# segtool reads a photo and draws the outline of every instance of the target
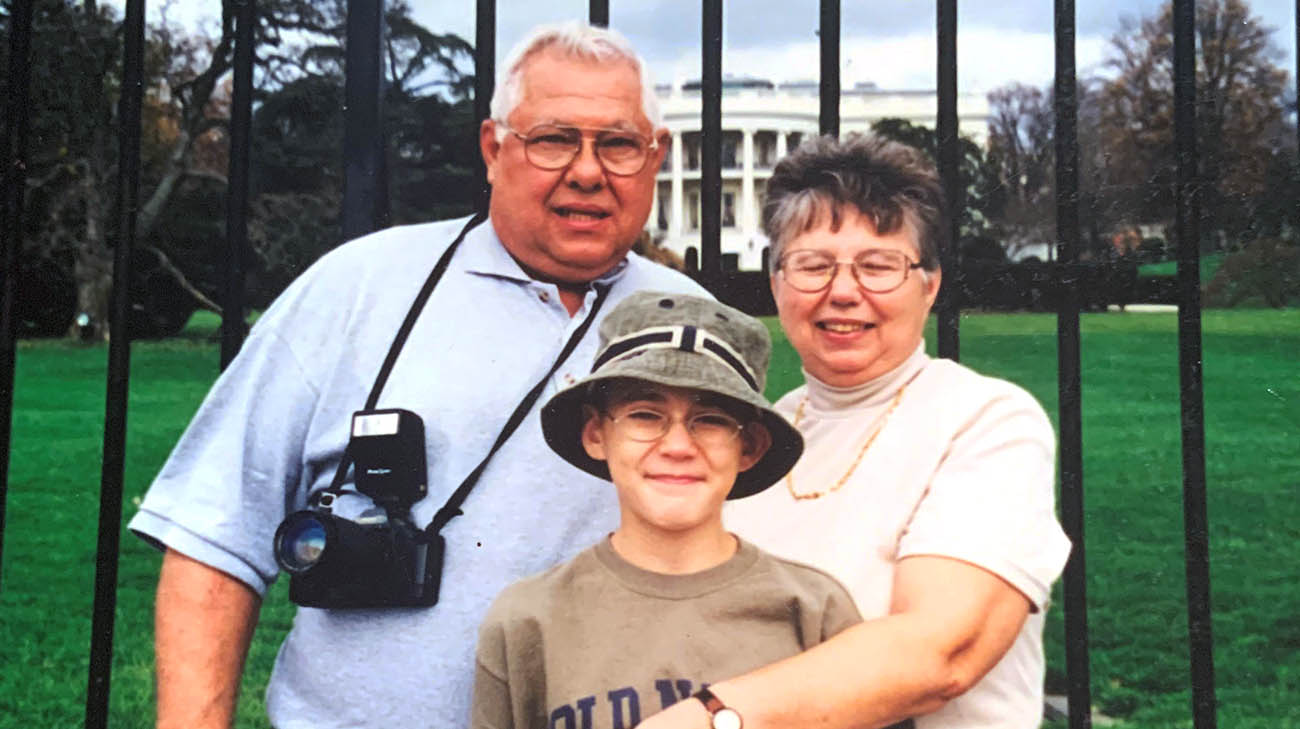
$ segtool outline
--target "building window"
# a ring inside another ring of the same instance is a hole
[[[736,169],[740,167],[742,160],[741,150],[742,138],[742,134],[735,132],[724,132],[722,144],[722,158],[721,165],[722,169]]]
[[[798,147],[802,140],[803,134],[800,132],[791,132],[787,138],[788,142],[787,147],[788,152],[793,152]]]
[[[734,228],[736,224],[735,219],[735,193],[729,192],[724,192],[722,196],[722,226],[727,227]]]
[[[657,227],[661,230],[667,230],[672,211],[671,206],[672,202],[671,185],[661,183],[656,186],[657,210]]]
[[[689,230],[699,230],[700,226],[700,198],[698,193],[690,193],[689,198],[688,212],[689,214]]]
[[[701,137],[700,133],[686,133],[683,137],[686,161],[686,170],[694,171],[700,169],[700,155]]]
[[[775,158],[776,136],[768,132],[762,132],[755,135],[754,139],[755,143],[755,167],[759,169],[771,169],[775,162]]]

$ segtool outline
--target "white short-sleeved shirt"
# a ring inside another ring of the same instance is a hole
[[[347,441],[352,412],[361,409],[397,330],[437,259],[467,222],[462,220],[387,229],[346,244],[322,258],[287,289],[257,322],[238,357],[216,382],[129,525],[136,533],[230,574],[262,594],[279,571],[271,553],[274,530],[287,514],[304,507],[308,494],[329,484]],[[517,431],[496,455],[464,506],[464,513],[442,530],[448,544],[440,600],[432,609],[338,610],[300,609],[277,659],[267,694],[270,719],[277,728],[463,726],[468,718],[476,630],[492,598],[508,584],[570,558],[617,526],[617,505],[612,486],[567,464],[544,445],[537,412],[551,394],[587,373],[597,345],[598,320],[553,379]],[[554,285],[530,279],[504,249],[489,221],[470,231],[420,316],[378,402],[378,407],[402,407],[421,415],[426,431],[429,495],[413,507],[414,522],[422,527],[484,455],[523,395],[546,373],[559,351],[588,313],[596,295],[589,291],[579,311],[570,318]],[[601,317],[633,291],[648,289],[708,295],[680,274],[633,255],[597,282],[611,284]],[[334,512],[347,517],[369,506],[367,498],[343,498]]]
[[[845,475],[870,434],[880,425],[879,433],[841,489],[816,499],[794,500],[785,481],[755,496],[728,503],[724,522],[740,536],[779,556],[822,568],[845,584],[866,620],[888,615],[895,567],[902,558],[917,555],[947,556],[980,566],[1010,583],[1035,606],[1009,653],[972,689],[933,714],[916,718],[917,729],[1034,728],[1041,722],[1044,665],[1041,632],[1052,583],[1060,575],[1070,545],[1056,519],[1054,507],[1055,442],[1051,425],[1039,404],[1019,386],[984,376],[948,360],[928,358],[922,346],[897,369],[858,388],[832,388],[805,374],[808,384],[784,396],[775,407],[790,419],[804,402],[800,426],[807,448],[791,475],[797,494],[828,490]],[[907,385],[895,411],[882,421],[901,385]]]

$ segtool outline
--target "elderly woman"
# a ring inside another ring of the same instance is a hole
[[[647,721],[642,727],[719,727],[742,718],[745,729],[776,727],[878,727],[912,717],[917,728],[1036,727],[1041,721],[1044,666],[1041,633],[1051,585],[1064,565],[1070,546],[1054,516],[1054,435],[1040,404],[1019,387],[924,353],[923,327],[940,287],[939,253],[947,231],[941,187],[932,165],[910,147],[869,137],[851,136],[841,143],[829,138],[812,139],[776,166],[762,220],[773,247],[771,285],[784,331],[802,359],[806,383],[776,405],[805,436],[806,452],[781,487],[733,504],[726,517],[729,528],[773,553],[823,568],[845,584],[867,620],[804,654],[710,687],[714,701],[684,701]]]

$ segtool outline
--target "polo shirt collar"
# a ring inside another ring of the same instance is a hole
[[[529,282],[534,280],[524,271],[506,249],[497,234],[490,218],[470,231],[456,257],[467,272],[525,282]],[[595,280],[600,283],[612,283],[624,275],[629,264],[626,256],[609,271]]]

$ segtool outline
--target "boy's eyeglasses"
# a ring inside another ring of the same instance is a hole
[[[921,263],[914,263],[902,252],[889,249],[868,249],[861,252],[851,261],[839,261],[825,251],[801,250],[784,255],[780,258],[778,269],[787,283],[796,290],[807,293],[819,292],[830,286],[841,265],[848,265],[858,285],[869,292],[886,293],[896,290],[904,283],[910,270],[921,267]]]
[[[536,126],[522,133],[510,127],[503,121],[495,122],[523,142],[526,159],[536,167],[546,170],[560,170],[571,164],[582,151],[584,133],[592,133],[595,156],[609,174],[621,176],[635,175],[643,169],[652,151],[658,148],[658,141],[648,139],[635,131],[612,129],[595,129],[545,124]]]
[[[623,435],[632,440],[640,442],[654,442],[666,435],[676,419],[663,412],[642,406],[638,406],[607,415]],[[734,418],[724,413],[716,412],[702,412],[687,417],[684,422],[686,429],[696,443],[703,447],[715,447],[729,444],[738,436],[744,426]]]

